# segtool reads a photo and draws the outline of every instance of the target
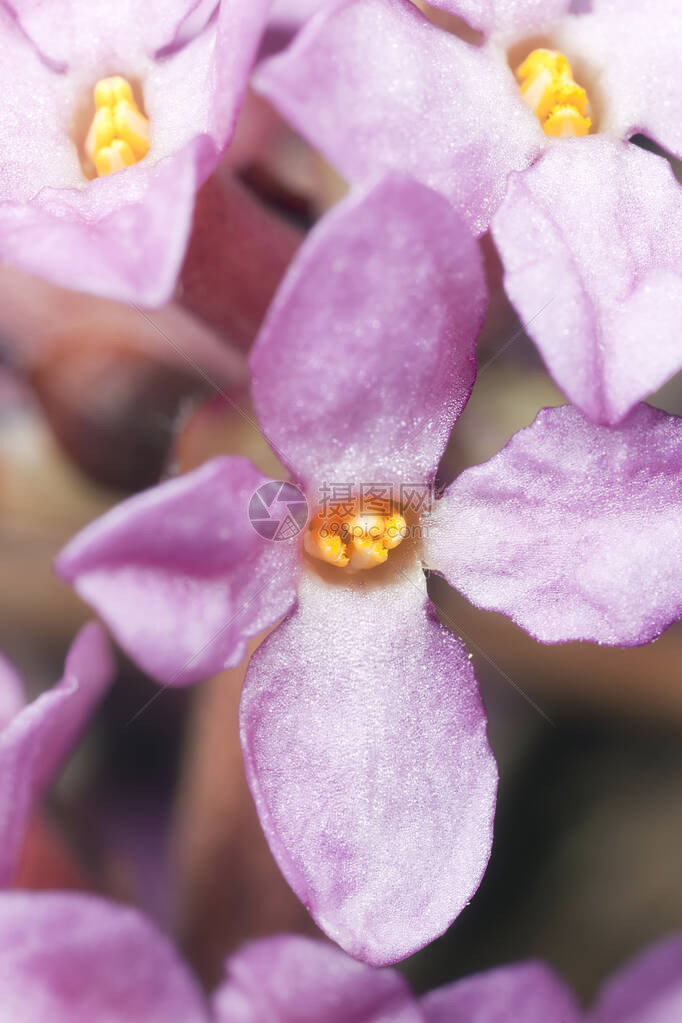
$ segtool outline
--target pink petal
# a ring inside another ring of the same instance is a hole
[[[570,8],[572,0],[428,0],[431,6],[463,18],[474,28],[487,33],[535,33],[549,26]]]
[[[560,43],[589,69],[586,85],[589,89],[591,76],[594,80],[594,92],[599,102],[599,129],[621,138],[642,132],[676,155],[682,157],[682,83],[679,73],[679,56],[682,49],[682,10],[676,0],[650,0],[645,4],[619,0],[590,0],[591,13],[569,19],[561,26]]]
[[[210,164],[217,158],[214,144],[203,135],[177,153],[154,164],[141,163],[118,174],[92,181],[85,189],[44,188],[29,202],[0,202],[0,257],[9,263],[65,287],[83,290],[121,301],[156,307],[168,299],[173,291],[190,230],[194,195]]]
[[[212,134],[227,141],[232,135],[253,66],[270,11],[271,0],[222,0],[217,25],[216,58],[214,71],[213,86]]]
[[[571,406],[543,410],[532,425],[516,434],[505,448],[485,464],[465,471],[448,489],[432,514],[425,543],[425,560],[476,605],[506,614],[542,642],[588,640],[611,645],[634,645],[649,642],[682,614],[682,490],[679,483],[682,454],[682,420],[641,404],[619,428],[595,427]]]
[[[93,623],[84,627],[77,636],[68,654],[63,678],[51,689],[41,694],[35,701],[19,710],[0,733],[0,818],[2,822],[2,834],[0,842],[0,884],[8,884],[16,868],[21,850],[28,818],[36,801],[55,775],[112,679],[115,670],[107,640],[101,628]],[[0,1005],[6,1006],[0,994]]]
[[[172,295],[188,239],[195,194],[230,141],[268,12],[269,0],[234,0],[222,4],[218,17],[183,47],[155,62],[139,52],[142,37],[159,13],[159,39],[183,31],[185,13],[195,19],[207,4],[188,0],[154,0],[163,9],[140,16],[139,6],[88,2],[36,3],[31,0],[14,0],[21,8],[22,23],[59,66],[66,51],[75,53],[76,71],[69,75],[48,72],[10,18],[0,11],[0,30],[9,50],[2,83],[11,98],[10,115],[0,132],[0,259],[57,284],[127,302],[157,306]],[[150,123],[151,148],[146,158],[134,167],[102,179],[86,181],[72,136],[75,116],[96,79],[112,69],[139,78]]]
[[[83,894],[5,892],[0,895],[0,1002],[5,1019],[17,1023],[191,1023],[209,1023],[198,986],[166,938],[136,910]]]
[[[146,111],[150,119],[152,147],[150,156],[174,151],[202,132],[211,135],[220,154],[232,137],[249,82],[249,78],[269,15],[270,0],[223,0],[219,7],[218,15],[205,30],[171,55],[149,63],[143,82]]]
[[[433,25],[407,0],[335,0],[313,17],[286,52],[263,63],[256,77],[257,86],[291,124],[326,155],[347,179],[356,182],[383,171],[396,170],[410,175],[443,192],[476,233],[483,232],[504,194],[508,172],[525,168],[547,143],[537,118],[522,103],[515,80],[501,52],[472,46]]]
[[[421,1004],[426,1023],[523,1023],[579,1023],[583,1018],[571,993],[563,982],[544,964],[532,961],[493,969],[467,978],[432,992],[423,998]]]
[[[170,685],[183,685],[206,677],[237,663],[244,657],[246,641],[277,621],[292,606],[296,595],[296,568],[299,551],[299,539],[275,542],[261,538],[248,518],[250,497],[267,480],[245,457],[218,457],[196,470],[129,499],[86,528],[59,554],[56,571],[103,617],[122,646],[149,674]]]
[[[590,1016],[592,1023],[677,1023],[682,1017],[682,936],[676,935],[660,942],[640,955],[605,984],[597,1001],[596,1009]]]
[[[322,4],[322,0],[274,0],[270,20],[272,24],[286,28],[290,30],[296,29],[308,19]]]
[[[468,399],[475,376],[475,343],[484,315],[486,297],[480,252],[473,238],[442,197],[410,180],[389,178],[343,202],[316,227],[302,247],[277,294],[252,353],[254,399],[265,434],[295,475],[310,486],[325,480],[385,483],[421,483],[434,475],[452,427]]]
[[[493,221],[493,234],[504,263],[506,291],[540,350],[554,379],[574,404],[597,422],[617,422],[638,402],[682,368],[682,191],[665,161],[634,146],[597,137],[565,141],[551,148],[531,169],[510,179],[508,194]]]
[[[76,149],[64,125],[64,110],[70,107],[69,84],[65,77],[49,70],[36,54],[12,18],[0,3],[0,45],[2,56],[0,63],[0,88],[4,97],[11,97],[11,101],[3,103],[3,114],[0,120],[0,202],[9,198],[19,201],[29,200],[42,186],[76,186],[84,181]]]
[[[46,62],[56,68],[80,70],[95,60],[112,59],[126,54],[136,57],[141,52],[151,55],[187,38],[188,32],[196,33],[203,25],[219,0],[145,0],[144,16],[136,0],[119,0],[115,3],[97,0],[3,0],[4,5],[15,14],[21,27]]]
[[[440,935],[469,901],[479,884],[489,856],[496,785],[496,768],[487,743],[485,718],[470,661],[461,642],[440,625],[427,599],[423,573],[402,549],[392,553],[393,563],[363,579],[322,578],[311,570],[303,577],[297,610],[258,648],[248,668],[241,704],[241,730],[247,776],[268,842],[289,884],[327,934],[353,956],[378,966],[401,959]]]
[[[228,978],[216,992],[214,1004],[216,1023],[262,1023],[266,1020],[276,1020],[280,1023],[413,1023],[424,1023],[407,983],[397,972],[390,970],[378,971],[354,961],[336,949],[321,942],[298,936],[278,936],[251,943],[230,958],[227,964]]]
[[[7,658],[0,654],[0,730],[6,726],[9,722],[20,710],[23,706],[25,701],[23,682],[16,668]]]

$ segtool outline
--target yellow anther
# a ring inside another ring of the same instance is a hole
[[[382,542],[387,549],[393,549],[399,545],[407,534],[407,525],[406,521],[402,515],[397,513],[390,516],[386,521],[386,527]]]
[[[96,111],[85,141],[85,152],[94,165],[99,176],[107,175],[124,169],[142,159],[150,148],[149,121],[138,108],[129,82],[121,76],[113,76],[99,80],[94,89],[94,99]]]
[[[374,514],[360,513],[348,519],[347,528],[350,534],[355,538],[367,537],[376,540],[380,539],[384,534],[385,530],[385,516]]]
[[[121,76],[111,76],[98,81],[94,89],[94,100],[96,108],[107,107],[112,107],[118,100],[124,100],[134,104],[134,99],[132,89],[127,80]]]
[[[533,50],[523,63],[517,68],[516,75],[524,102],[538,117],[546,134],[556,137],[583,136],[589,133],[591,125],[589,115],[589,102],[586,91],[574,81],[571,67],[566,57],[557,51],[546,49]]]
[[[127,142],[133,151],[137,160],[143,159],[150,147],[149,136],[149,122],[139,111],[135,105],[130,103],[126,100],[121,100],[116,103],[113,115],[113,123],[117,137]]]
[[[341,511],[320,512],[310,522],[304,537],[304,548],[310,556],[337,567],[355,571],[373,568],[386,562],[389,552],[400,544],[407,534],[407,525],[403,515],[391,509],[389,501],[384,514],[363,511],[353,504]]]
[[[582,116],[573,106],[565,105],[558,105],[552,111],[543,126],[545,133],[552,137],[569,137],[584,136],[589,133],[590,119]]]
[[[350,568],[354,570],[364,570],[373,568],[384,563],[388,557],[388,550],[383,544],[381,540],[375,540],[370,537],[355,537],[351,540],[350,549]]]
[[[319,531],[306,531],[304,538],[304,548],[313,557],[342,568],[349,564],[349,558],[347,552],[347,546],[338,535],[321,536]]]
[[[103,176],[117,172],[137,162],[136,157],[128,143],[120,139],[114,138],[110,145],[95,153],[95,165],[99,176]]]

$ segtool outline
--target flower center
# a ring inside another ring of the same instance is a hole
[[[130,83],[123,76],[113,76],[99,80],[94,89],[95,114],[86,137],[85,151],[95,168],[98,176],[110,175],[140,161],[149,150],[149,121],[137,106]]]
[[[366,512],[361,509],[357,501],[345,508],[338,510],[324,509],[318,512],[308,525],[304,537],[304,548],[313,558],[352,572],[374,568],[385,563],[391,550],[400,545],[407,534],[406,520],[393,506],[387,507],[384,513]]]
[[[534,49],[516,71],[516,77],[519,83],[521,94],[526,104],[538,117],[546,134],[553,137],[585,136],[590,132],[589,101],[586,91],[574,81],[571,67],[566,57],[560,52],[548,49]]]

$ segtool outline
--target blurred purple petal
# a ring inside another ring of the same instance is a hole
[[[579,1023],[584,1018],[567,986],[544,963],[531,961],[498,968],[477,974],[431,992],[422,999],[421,1004],[426,1023],[523,1023]]]
[[[253,391],[259,419],[269,440],[297,477],[311,487],[327,480],[421,483],[433,478],[452,427],[468,399],[475,376],[475,343],[485,312],[486,293],[480,253],[474,239],[441,196],[412,181],[390,177],[348,199],[322,221],[302,247],[275,299],[252,353]]]
[[[24,685],[20,675],[15,667],[7,658],[0,654],[0,730],[4,728],[21,709],[24,705],[25,699]]]
[[[311,571],[301,579],[298,609],[257,649],[248,668],[241,704],[241,729],[247,775],[268,841],[286,878],[323,930],[353,956],[379,966],[403,958],[441,934],[468,902],[478,886],[490,853],[497,770],[487,742],[485,717],[470,660],[461,642],[439,623],[428,600],[422,571],[394,550],[394,562],[362,579],[322,578]]]
[[[448,489],[430,517],[425,544],[425,560],[476,605],[506,614],[542,642],[588,640],[611,645],[634,645],[649,642],[682,614],[682,489],[679,482],[682,459],[682,420],[641,404],[620,427],[596,427],[571,406],[543,410],[532,425],[516,434],[504,449],[485,464],[466,470]]]
[[[63,678],[52,688],[18,711],[0,733],[0,815],[2,819],[2,834],[0,844],[0,884],[9,883],[16,868],[23,841],[28,818],[35,802],[55,775],[111,681],[115,671],[108,642],[102,629],[93,623],[83,628],[74,641],[67,656]],[[0,1004],[6,1005],[0,992]]]
[[[413,1023],[423,1023],[423,1018],[407,983],[397,972],[390,970],[378,971],[354,961],[336,949],[320,942],[297,936],[276,936],[247,945],[229,959],[227,965],[228,976],[214,996],[215,1023],[262,1023],[266,1020],[276,1020],[280,1023]]]
[[[102,616],[121,645],[149,673],[166,684],[181,685],[202,679],[242,660],[247,640],[278,621],[290,608],[296,597],[296,573],[300,540],[269,541],[258,534],[248,517],[249,503],[254,492],[268,480],[247,459],[239,457],[218,457],[196,470],[129,499],[86,528],[64,548],[57,561],[57,571]]]
[[[597,1000],[595,1009],[589,1018],[592,1023],[678,1023],[682,1018],[682,935],[675,935],[649,948],[629,964],[607,980]]]
[[[0,1002],[5,1019],[14,1023],[143,1023],[208,1023],[208,1014],[199,988],[166,938],[136,910],[82,894],[4,892],[0,896]]]

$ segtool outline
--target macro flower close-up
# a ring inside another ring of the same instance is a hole
[[[276,106],[353,183],[387,169],[403,171],[442,191],[478,234],[490,228],[504,266],[506,290],[553,377],[569,399],[597,422],[614,423],[682,367],[682,276],[682,192],[664,158],[644,152],[630,141],[640,132],[678,158],[682,156],[682,99],[676,65],[682,40],[682,13],[676,3],[664,0],[645,5],[604,0],[572,6],[568,0],[546,3],[499,3],[444,0],[432,5],[465,20],[451,31],[431,21],[408,0],[341,0],[325,4],[290,46],[259,69],[258,86]],[[644,347],[640,335],[650,332],[656,337]],[[484,35],[473,38],[463,22]]]
[[[150,0],[0,0],[0,77],[6,98],[0,128],[0,1023],[679,1023],[682,1018],[682,192],[682,7],[662,0]]]
[[[466,403],[475,373],[474,346],[485,304],[485,285],[475,241],[441,196],[413,182],[389,179],[341,205],[311,237],[295,259],[250,356],[255,407],[266,435],[298,485],[288,503],[305,502],[311,511],[302,532],[273,541],[254,532],[252,494],[266,492],[267,480],[243,458],[219,459],[122,505],[77,536],[59,557],[58,570],[104,618],[124,647],[146,669],[168,685],[188,682],[236,663],[245,655],[245,641],[290,613],[250,660],[241,703],[241,731],[248,777],[266,835],[287,879],[319,924],[350,953],[378,964],[399,960],[442,932],[474,893],[488,858],[496,777],[473,671],[465,647],[440,624],[427,597],[423,567],[442,574],[477,604],[507,614],[542,641],[581,639],[624,645],[648,642],[682,614],[679,589],[681,495],[676,470],[682,451],[681,421],[642,405],[615,431],[595,426],[571,408],[547,409],[487,464],[464,472],[434,503],[429,499],[450,429]],[[455,314],[466,294],[468,317]],[[416,253],[422,272],[412,273]]]

